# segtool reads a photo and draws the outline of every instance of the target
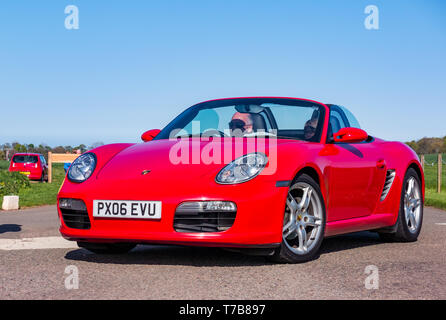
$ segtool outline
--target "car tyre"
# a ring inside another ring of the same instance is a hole
[[[398,218],[395,226],[394,227],[394,232],[387,233],[379,232],[379,235],[382,240],[386,242],[413,242],[417,240],[421,230],[423,217],[423,205],[424,205],[421,186],[422,186],[420,179],[415,169],[409,168],[404,178],[400,201],[400,206],[398,214]]]
[[[82,248],[84,248],[94,253],[99,254],[123,254],[128,252],[133,249],[136,245],[137,244],[129,243],[95,243],[81,242],[77,242],[78,246]]]
[[[326,221],[326,212],[324,200],[318,184],[308,174],[302,174],[295,179],[289,189],[286,202],[282,232],[282,241],[280,247],[276,249],[273,255],[268,257],[271,261],[282,263],[300,263],[309,261],[316,258],[324,237]]]

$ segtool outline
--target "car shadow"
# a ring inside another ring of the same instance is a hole
[[[271,263],[261,256],[249,256],[234,252],[227,251],[221,248],[193,247],[187,247],[164,245],[139,245],[127,254],[94,254],[85,249],[79,249],[68,252],[65,256],[66,259],[96,263],[119,264],[161,265],[176,265],[204,267],[256,266],[266,265]]]
[[[0,234],[1,234],[9,232],[20,232],[22,230],[21,225],[15,224],[3,224],[1,225],[0,226]]]
[[[139,245],[127,254],[95,254],[81,248],[67,252],[65,258],[69,260],[81,261],[93,263],[108,264],[125,264],[148,265],[177,265],[201,267],[232,267],[273,265],[274,263],[261,256],[246,255],[241,253],[229,251],[219,248],[170,246],[164,245]],[[382,244],[377,235],[371,232],[361,232],[352,234],[333,237],[324,240],[317,258],[322,255],[339,251],[350,250],[363,247]]]
[[[354,146],[350,144],[345,144],[341,143],[340,142],[339,147],[343,148],[348,151],[352,153],[358,157],[362,159],[364,156],[362,152],[357,148]]]
[[[320,250],[320,254],[332,253],[335,252],[355,249],[358,248],[376,245],[385,243],[381,240],[376,232],[362,231],[364,232],[359,232],[348,234],[336,236],[324,239]]]

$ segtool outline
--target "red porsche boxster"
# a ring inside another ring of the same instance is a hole
[[[403,143],[386,141],[370,136],[362,130],[352,113],[342,106],[295,98],[256,97],[212,100],[194,105],[183,112],[162,130],[151,130],[144,133],[140,144],[112,144],[99,147],[83,154],[73,162],[58,196],[58,211],[61,222],[60,232],[66,239],[77,241],[79,246],[96,253],[125,253],[139,244],[168,244],[225,247],[265,255],[278,262],[304,262],[316,257],[324,237],[366,230],[376,231],[384,241],[416,241],[422,227],[424,194],[424,175],[418,158],[414,151]]]

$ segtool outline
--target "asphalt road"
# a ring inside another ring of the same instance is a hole
[[[323,244],[320,257],[315,261],[298,265],[271,264],[262,257],[247,256],[218,249],[163,246],[139,246],[127,254],[118,256],[93,254],[59,238],[57,213],[54,206],[11,212],[0,212],[0,299],[297,299],[446,299],[446,212],[426,207],[422,232],[417,243],[381,243],[375,234],[366,232],[326,239]],[[365,283],[368,276],[364,271],[368,265],[376,265],[379,278],[379,289],[367,289]],[[78,289],[66,289],[66,283],[75,287],[76,282],[70,282],[74,274],[70,266],[75,266],[78,271]],[[48,242],[53,243],[55,248],[47,249]]]

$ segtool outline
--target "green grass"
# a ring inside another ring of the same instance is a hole
[[[437,193],[437,191],[432,189],[426,189],[425,198],[425,205],[435,207],[441,209],[446,210],[446,189],[444,192],[442,189],[442,193]]]
[[[446,210],[446,164],[443,163],[442,168],[442,184],[441,193],[437,193],[437,172],[438,168],[437,163],[437,154],[430,154],[425,156],[425,161],[424,172],[426,188],[425,201],[426,205]],[[443,156],[443,161],[446,161],[446,155]],[[434,165],[432,166],[432,162]]]
[[[20,208],[32,207],[36,206],[56,204],[57,200],[57,194],[62,183],[65,177],[65,173],[63,168],[63,164],[53,164],[53,182],[51,183],[31,182],[31,187],[23,189],[19,191],[20,204]],[[9,162],[0,159],[0,170],[8,170],[9,166]]]
[[[0,160],[0,170],[8,170],[9,168],[9,162],[4,160]]]
[[[65,177],[65,173],[63,168],[63,164],[53,164],[53,182],[51,183],[32,182],[30,188],[23,189],[19,192],[20,204],[21,208],[37,206],[46,205],[51,205],[57,203],[57,194],[63,181]]]
[[[424,170],[426,185],[426,189],[436,189],[437,187],[437,172],[438,168],[437,163],[437,155],[425,155],[425,163]],[[442,168],[442,190],[446,190],[446,164],[443,163]],[[443,161],[446,161],[446,155],[443,156]],[[436,163],[432,166],[431,165],[432,163]]]

